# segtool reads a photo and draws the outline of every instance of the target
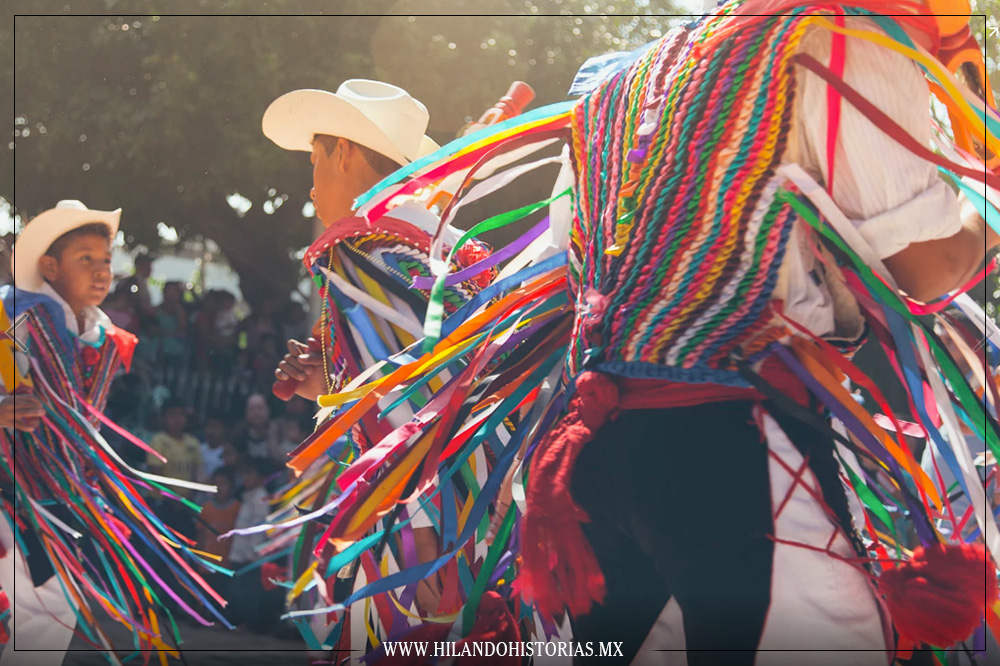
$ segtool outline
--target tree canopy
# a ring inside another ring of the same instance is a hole
[[[442,144],[452,138],[463,123],[492,105],[514,79],[526,80],[539,93],[535,105],[561,100],[578,66],[593,54],[635,48],[667,31],[676,7],[667,0],[350,0],[334,3],[318,0],[72,0],[42,4],[14,0],[15,19],[0,31],[0,83],[15,94],[4,102],[13,120],[12,137],[0,149],[0,195],[25,219],[65,198],[79,198],[92,207],[122,207],[128,244],[158,245],[157,223],[174,227],[181,238],[212,238],[240,276],[242,291],[252,300],[287,295],[300,275],[293,253],[310,242],[311,224],[307,219],[310,170],[307,155],[280,150],[262,135],[259,122],[266,106],[284,91],[308,87],[334,90],[346,78],[377,78],[403,86],[427,105],[431,113],[430,134]],[[974,28],[986,51],[994,90],[1000,90],[997,0],[974,1]],[[235,193],[244,198],[238,211],[226,201]]]
[[[259,122],[267,105],[280,94],[300,87],[334,90],[345,78],[377,78],[402,86],[427,105],[431,114],[430,134],[441,143],[451,139],[463,123],[491,106],[516,78],[529,82],[538,93],[537,105],[562,99],[576,69],[590,55],[636,47],[665,32],[670,4],[645,0],[554,0],[545,4],[528,0],[417,0],[332,3],[314,1],[220,2],[216,0],[62,0],[38,14],[34,6],[16,7],[36,14],[16,17],[11,31],[0,31],[0,53],[15,60],[0,65],[0,77],[13,88],[13,132],[0,167],[0,194],[26,219],[64,198],[77,198],[94,208],[122,207],[126,242],[156,247],[158,222],[174,227],[182,239],[200,237],[214,239],[240,277],[242,291],[252,301],[289,294],[300,274],[293,253],[310,242],[311,225],[307,218],[311,172],[307,155],[280,150],[262,135]],[[235,193],[244,199],[236,209],[227,202]],[[642,16],[602,16],[622,11]],[[267,16],[240,16],[241,10]],[[346,15],[362,8],[364,15]]]

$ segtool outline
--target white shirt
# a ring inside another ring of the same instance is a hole
[[[844,99],[834,157],[833,199],[880,259],[895,255],[912,243],[950,237],[960,231],[962,222],[958,197],[938,175],[937,167],[899,145]],[[928,83],[916,64],[905,56],[862,39],[847,37],[843,80],[897,123],[923,145],[930,145],[932,136]],[[809,277],[818,263],[806,244],[804,222],[796,220],[773,297],[784,301],[784,313],[817,334],[853,337],[860,333],[861,321],[847,290],[828,274],[819,285]],[[829,181],[826,157],[827,127],[827,83],[801,66],[797,70],[797,94],[793,132],[784,162],[798,164],[821,184]],[[832,32],[811,27],[802,40],[800,50],[827,66],[830,59]],[[847,18],[846,27],[871,31],[875,24],[860,18]]]
[[[266,489],[262,486],[244,492],[241,500],[241,504],[234,527],[238,529],[264,524],[267,520],[270,510]],[[241,564],[252,562],[259,558],[255,548],[267,540],[266,534],[259,533],[248,535],[239,535],[232,537],[232,544],[230,552],[230,561]]]
[[[202,458],[202,462],[201,481],[207,483],[214,472],[224,466],[223,454],[225,446],[211,447],[208,442],[201,442],[200,447]]]

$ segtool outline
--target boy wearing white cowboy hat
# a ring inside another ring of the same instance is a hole
[[[21,291],[38,293],[50,298],[62,307],[68,330],[90,343],[98,338],[100,326],[110,322],[98,307],[106,296],[111,283],[110,260],[111,240],[117,232],[121,211],[98,211],[89,209],[79,201],[60,201],[55,208],[46,211],[34,218],[17,239],[11,259],[15,287]],[[0,427],[28,429],[34,417],[41,415],[35,399],[25,395],[18,395],[16,422],[12,407],[14,395],[5,395],[0,401]],[[25,354],[17,353],[17,359],[26,359]],[[0,390],[7,383],[0,379]]]
[[[16,320],[31,303],[41,303],[46,297],[64,316],[66,330],[86,343],[96,343],[110,322],[98,307],[107,294],[111,282],[110,261],[111,240],[117,232],[121,211],[92,211],[78,201],[60,201],[55,207],[40,214],[27,225],[15,243],[12,258],[12,271],[17,292],[17,303],[9,303],[14,293],[9,287],[4,294],[7,322]],[[38,538],[29,530],[21,533],[29,548],[26,560],[14,537],[9,515],[0,520],[0,545],[6,555],[0,559],[0,585],[11,595],[13,619],[12,641],[0,656],[0,664],[60,664],[72,638],[76,620],[74,607],[63,592]],[[0,364],[0,427],[27,432],[36,431],[45,412],[42,400],[29,393],[13,393],[28,386],[28,355],[16,347],[4,348]],[[6,501],[13,500],[13,485],[4,478],[2,490]],[[28,337],[22,333],[15,336],[16,341]],[[49,652],[26,652],[35,649]]]
[[[165,610],[160,597],[106,597],[104,590],[155,588],[149,563],[132,556],[133,543],[141,541],[154,549],[157,560],[179,564],[199,556],[184,545],[176,552],[166,527],[153,514],[136,488],[153,483],[205,491],[215,490],[208,486],[143,473],[128,467],[98,432],[111,381],[120,367],[129,367],[136,336],[115,327],[99,307],[111,285],[111,242],[117,232],[121,211],[90,210],[79,201],[63,201],[29,222],[13,247],[14,286],[0,287],[0,323],[20,322],[16,338],[0,344],[0,427],[0,586],[12,596],[12,640],[0,656],[0,666],[61,664],[79,617],[94,648],[111,650],[111,644],[93,615],[93,606],[99,605],[136,632],[140,649],[166,648],[155,625],[147,627],[148,618]],[[172,587],[194,596],[197,588],[223,603],[193,569],[174,568]]]

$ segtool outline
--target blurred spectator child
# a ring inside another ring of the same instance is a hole
[[[214,324],[216,332],[220,339],[227,341],[229,346],[235,344],[236,335],[239,327],[239,319],[235,311],[236,300],[234,295],[227,291],[220,291],[218,295],[218,309],[215,316]]]
[[[282,467],[286,465],[289,454],[303,442],[313,432],[313,421],[311,417],[297,414],[286,414],[281,421],[281,437],[279,443],[272,448],[271,457],[273,461]]]
[[[138,254],[134,260],[134,274],[120,281],[116,290],[121,289],[132,298],[129,298],[137,311],[142,327],[150,325],[155,314],[150,298],[148,287],[148,281],[151,275],[153,259],[149,254]]]
[[[108,297],[102,305],[102,309],[108,316],[114,325],[120,328],[132,331],[138,329],[138,322],[137,313],[131,301],[131,297],[126,288],[119,286]]]
[[[223,466],[232,468],[234,470],[234,487],[233,496],[239,498],[242,496],[243,490],[242,480],[238,472],[242,469],[243,464],[246,459],[245,451],[230,439],[223,446],[222,458]]]
[[[152,454],[147,454],[147,467],[156,474],[191,481],[195,481],[203,461],[198,439],[186,432],[187,422],[186,406],[175,398],[170,398],[164,403],[161,413],[161,417],[163,430],[154,435],[150,443],[151,447],[167,459],[166,464]],[[190,492],[176,488],[175,492],[181,493]]]
[[[245,626],[255,633],[263,633],[269,630],[281,611],[275,606],[273,595],[268,595],[264,589],[259,570],[255,568],[233,579],[229,595],[232,611],[231,621],[238,626]],[[249,458],[243,464],[241,476],[244,489],[234,529],[250,527],[265,523],[270,512],[270,507],[264,483],[267,473],[268,462],[259,458]],[[229,556],[230,566],[237,571],[256,561],[259,557],[255,548],[267,540],[266,534],[260,534],[233,536]]]
[[[273,446],[277,444],[277,424],[272,422],[270,416],[270,409],[264,396],[258,392],[248,397],[245,406],[244,415],[245,419],[244,428],[241,439],[247,455],[251,457],[262,458],[269,458]]]
[[[227,441],[223,446],[222,459],[223,465],[238,469],[244,458],[243,454],[237,446],[232,441]],[[237,484],[242,491],[241,483],[237,479]]]
[[[183,359],[187,350],[186,342],[187,336],[187,314],[183,303],[184,288],[180,282],[172,281],[165,284],[163,290],[163,300],[156,310],[156,324],[159,338],[162,363],[176,363]]]
[[[222,557],[222,566],[228,566],[232,540],[219,540],[218,536],[231,530],[235,527],[241,504],[234,496],[235,472],[233,467],[220,467],[211,473],[210,482],[218,488],[217,492],[204,504],[197,529],[199,549]]]
[[[228,442],[228,425],[224,417],[220,415],[208,415],[206,419],[204,430],[204,441],[200,444],[201,458],[201,465],[198,476],[198,481],[207,482],[216,471],[225,465],[224,459],[226,446]]]

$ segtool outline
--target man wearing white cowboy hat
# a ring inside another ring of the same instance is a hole
[[[395,169],[437,150],[437,144],[425,134],[429,119],[427,108],[403,89],[387,83],[364,79],[351,79],[342,83],[336,93],[311,89],[296,90],[282,95],[269,105],[262,119],[263,133],[281,148],[310,152],[313,166],[313,186],[311,193],[317,215],[325,227],[351,214],[354,200]],[[275,371],[276,379],[283,381],[290,379],[299,382],[297,394],[310,400],[326,391],[326,380],[321,373],[322,359],[320,353],[310,353],[308,345],[290,339],[287,344],[289,351]]]
[[[292,91],[281,96],[268,106],[262,120],[263,134],[283,149],[310,152],[313,166],[313,186],[311,193],[317,215],[326,228],[351,214],[354,200],[396,169],[429,154],[439,147],[425,134],[429,119],[427,107],[403,89],[387,83],[364,79],[353,79],[342,82],[336,93],[310,89]],[[312,339],[312,345],[289,339],[288,352],[274,373],[279,381],[294,380],[298,382],[297,394],[311,400],[327,392],[327,378],[323,376],[323,356]],[[437,551],[436,535],[424,511],[411,510],[418,560],[433,559]],[[422,610],[435,611],[441,592],[421,583],[416,601]]]

